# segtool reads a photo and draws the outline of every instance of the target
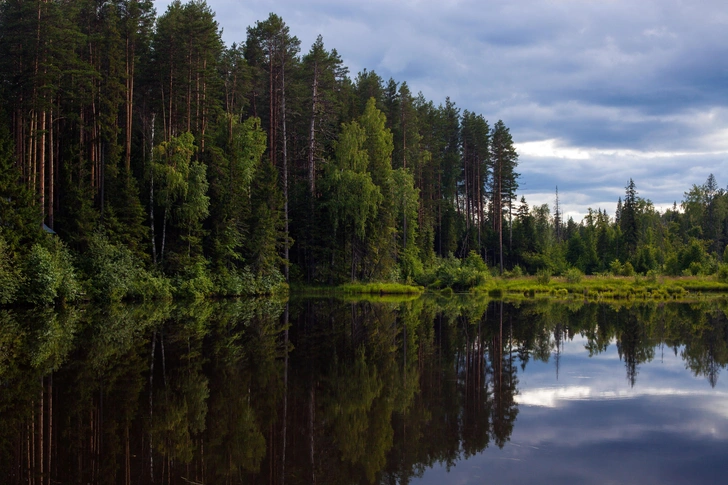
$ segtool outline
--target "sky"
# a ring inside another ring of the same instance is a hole
[[[631,177],[639,196],[651,200],[660,211],[681,203],[685,192],[714,174],[721,188],[728,184],[728,3],[723,0],[553,0],[547,1],[393,0],[206,0],[222,29],[226,45],[245,42],[247,28],[275,13],[285,21],[305,53],[320,33],[327,49],[336,48],[353,77],[363,69],[376,72],[385,80],[406,81],[413,93],[420,93],[438,105],[449,96],[460,109],[482,114],[492,125],[501,118],[510,130],[519,154],[520,192],[530,205],[547,203],[553,208],[557,186],[563,212],[579,222],[588,209],[605,208],[611,216]],[[156,0],[157,14],[162,15],[170,1]]]

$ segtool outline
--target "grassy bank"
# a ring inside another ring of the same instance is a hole
[[[290,289],[297,294],[313,295],[326,294],[363,295],[418,295],[424,293],[424,288],[420,286],[415,286],[397,283],[388,283],[374,282],[372,283],[351,283],[334,286],[301,286],[293,284]]]
[[[473,292],[484,292],[493,298],[517,299],[542,297],[599,299],[658,299],[662,300],[685,299],[695,299],[707,295],[728,296],[728,283],[723,283],[712,277],[693,276],[689,277],[671,277],[661,276],[648,278],[643,276],[628,277],[612,276],[583,276],[576,281],[572,278],[564,277],[555,277],[545,278],[534,276],[513,278],[490,278],[484,283],[474,288]]]

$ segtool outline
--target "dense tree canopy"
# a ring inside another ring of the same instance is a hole
[[[351,78],[337,51],[326,46],[321,35],[303,55],[299,41],[275,13],[251,26],[241,43],[225,47],[214,13],[204,1],[174,2],[157,17],[150,0],[79,1],[53,0],[0,1],[0,244],[5,267],[28,258],[34,242],[55,250],[41,231],[41,223],[58,234],[63,248],[90,257],[101,236],[112,246],[124,247],[150,278],[194,274],[203,289],[214,283],[222,294],[238,294],[244,282],[294,280],[323,283],[371,279],[435,282],[434,273],[449,257],[464,259],[474,254],[500,273],[513,271],[562,273],[573,267],[585,273],[616,272],[713,273],[722,262],[728,237],[728,196],[713,176],[686,191],[683,203],[661,213],[640,196],[631,178],[613,219],[602,208],[590,209],[583,221],[564,220],[557,192],[553,213],[548,205],[530,207],[519,191],[518,156],[508,127],[500,119],[491,126],[483,115],[461,109],[449,98],[439,107],[392,78],[385,82],[376,72],[364,70]]]

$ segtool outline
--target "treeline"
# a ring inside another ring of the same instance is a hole
[[[350,280],[394,280],[436,284],[438,271],[449,271],[467,257],[481,273],[484,262],[498,270],[562,272],[569,264],[590,273],[628,262],[638,271],[662,267],[688,243],[692,222],[669,248],[659,246],[668,218],[681,219],[689,212],[659,215],[640,199],[628,201],[615,221],[599,210],[580,226],[572,221],[563,224],[558,208],[552,216],[547,206],[529,208],[523,197],[518,205],[517,156],[509,130],[501,120],[491,126],[482,115],[460,109],[448,98],[442,106],[410,92],[406,82],[386,81],[367,69],[351,78],[336,49],[328,49],[320,36],[305,53],[282,19],[274,14],[250,27],[240,44],[224,45],[214,14],[204,1],[174,2],[158,18],[150,0],[4,0],[0,2],[0,264],[0,303],[24,299],[50,301],[84,293],[112,299],[142,296],[266,293],[290,280],[325,285]],[[703,232],[693,235],[705,252],[714,250]],[[37,299],[33,288],[57,288]],[[45,236],[40,228],[57,233],[59,241]],[[627,228],[629,214],[635,214],[634,230]]]
[[[619,198],[614,219],[601,209],[590,210],[578,225],[571,217],[564,223],[558,209],[559,205],[557,192],[553,218],[547,204],[529,209],[522,198],[513,223],[513,262],[532,274],[542,271],[554,274],[565,274],[568,270],[576,269],[586,274],[610,273],[615,275],[630,276],[637,274],[661,274],[675,276],[706,275],[717,274],[722,281],[728,280],[728,266],[724,265],[728,258],[728,192],[720,187],[711,173],[703,185],[694,184],[685,194],[680,206],[675,202],[672,208],[660,213],[649,200],[640,197],[632,178],[625,188],[624,199]]]
[[[508,129],[502,121],[490,126],[483,116],[461,110],[449,99],[440,107],[411,92],[405,82],[386,81],[366,69],[352,79],[336,50],[327,48],[320,36],[306,53],[281,18],[274,14],[250,27],[241,43],[225,47],[214,14],[204,1],[174,2],[157,18],[151,1],[0,1],[0,67],[4,115],[2,119],[2,237],[6,240],[5,260],[14,259],[17,270],[37,242],[52,253],[66,249],[80,257],[72,265],[87,279],[94,275],[93,247],[99,257],[130,264],[147,279],[176,277],[194,286],[192,293],[239,294],[250,280],[265,289],[287,280],[321,283],[374,279],[411,280],[443,255],[466,255],[472,250],[493,262],[503,260],[499,242],[517,187],[517,155]],[[41,223],[58,234],[64,244],[42,242]]]

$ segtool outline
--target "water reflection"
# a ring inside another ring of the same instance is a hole
[[[434,466],[448,469],[489,449],[505,449],[519,427],[520,406],[567,409],[576,401],[604,402],[629,398],[652,399],[669,394],[711,402],[722,370],[728,362],[728,320],[723,306],[714,303],[613,306],[596,304],[531,302],[516,305],[468,297],[447,299],[430,297],[406,301],[354,302],[326,299],[232,301],[77,308],[39,311],[0,310],[0,474],[7,483],[49,484],[54,483],[409,483]],[[703,381],[700,388],[685,387],[683,381],[654,381],[640,372],[645,364],[664,358],[666,352]],[[612,374],[580,376],[575,355],[587,356],[594,362],[616,355],[622,363],[624,389],[613,383]],[[544,384],[531,369],[547,369],[558,380]]]

